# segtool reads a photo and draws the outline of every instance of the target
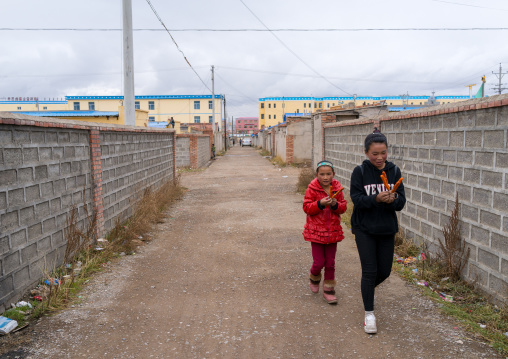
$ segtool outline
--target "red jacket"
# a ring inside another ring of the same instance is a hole
[[[307,220],[304,228],[303,237],[307,241],[326,244],[331,243],[336,243],[342,241],[344,237],[340,221],[340,215],[346,211],[347,203],[342,192],[336,197],[338,206],[334,211],[329,205],[323,209],[319,208],[318,203],[321,199],[330,196],[322,188],[317,178],[314,178],[306,191],[303,205],[303,209],[307,216]],[[337,191],[342,187],[338,181],[333,178],[332,185],[332,191]]]

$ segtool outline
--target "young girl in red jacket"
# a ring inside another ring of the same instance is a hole
[[[303,210],[307,214],[307,218],[303,234],[305,240],[311,242],[313,262],[310,272],[310,288],[313,293],[318,293],[321,279],[321,272],[324,266],[323,298],[330,304],[337,304],[337,299],[335,293],[335,258],[337,245],[344,237],[340,221],[340,215],[346,211],[347,203],[342,192],[334,196],[332,195],[343,187],[339,183],[334,177],[335,173],[332,163],[326,161],[322,161],[317,164],[316,177],[309,185],[306,191],[303,206]]]

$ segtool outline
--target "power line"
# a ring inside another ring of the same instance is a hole
[[[290,52],[301,62],[313,72],[321,78],[330,84],[334,87],[347,94],[351,96],[353,95],[349,93],[333,83],[322,75],[312,67],[300,57],[288,46],[273,32],[269,29],[253,11],[247,6],[243,0],[239,0],[255,18],[274,36],[286,49]]]
[[[467,4],[449,1],[443,0],[431,0],[431,1],[444,3],[462,6],[470,7],[487,9],[494,10],[504,11],[508,11],[507,9],[494,8],[482,6]]]
[[[251,100],[257,103],[259,101],[256,99],[254,99],[246,95],[242,92],[233,86],[228,82],[217,72],[214,73],[225,83],[225,84],[238,93],[242,96]]]
[[[180,52],[189,66],[193,71],[206,88],[211,92],[212,92],[210,89],[196,71],[192,66],[191,64],[183,52],[179,47],[177,43],[158,14],[154,7],[150,1],[151,0],[146,0],[152,10],[157,18],[165,29],[167,33],[168,33],[179,52]]]
[[[475,27],[453,28],[437,28],[428,27],[424,28],[285,28],[267,29],[247,28],[225,29],[201,28],[176,29],[142,28],[132,30],[138,32],[159,32],[163,31],[174,32],[355,32],[378,31],[507,31],[508,27]],[[67,31],[82,32],[118,32],[123,30],[119,28],[0,28],[0,31],[52,31],[63,32]]]

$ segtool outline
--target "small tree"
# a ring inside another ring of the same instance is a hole
[[[444,266],[442,276],[448,276],[452,280],[456,280],[460,279],[461,274],[468,260],[470,252],[470,248],[466,248],[465,240],[462,240],[461,235],[461,228],[459,220],[459,209],[458,192],[456,195],[455,205],[448,224],[443,227],[444,243],[439,238],[440,249],[440,253],[437,254],[440,261]]]

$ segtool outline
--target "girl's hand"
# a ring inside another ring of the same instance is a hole
[[[336,206],[338,202],[336,198],[332,198],[331,205],[332,207]]]
[[[328,196],[320,200],[320,204],[323,206],[327,206],[331,205],[331,204],[333,200],[334,199],[332,199]]]

